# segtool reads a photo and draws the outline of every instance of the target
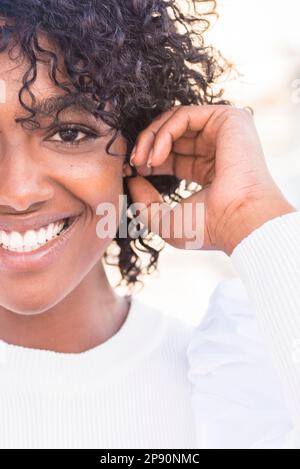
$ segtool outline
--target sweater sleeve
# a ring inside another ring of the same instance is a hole
[[[195,330],[188,348],[189,376],[193,384],[193,402],[200,448],[300,448],[300,211],[271,220],[252,233],[237,246],[230,256],[239,278],[221,283],[212,296],[205,318]]]

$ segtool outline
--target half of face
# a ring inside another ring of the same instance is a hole
[[[119,156],[111,156],[106,151],[106,146],[111,138],[109,130],[103,122],[77,104],[70,105],[59,114],[59,123],[53,124],[47,115],[36,115],[42,127],[33,131],[17,123],[14,118],[27,115],[18,97],[24,74],[28,68],[28,63],[20,58],[11,59],[5,50],[0,55],[0,78],[3,91],[0,110],[0,306],[20,314],[37,314],[50,309],[79,285],[97,264],[100,268],[103,255],[117,232],[101,237],[97,231],[99,205],[108,203],[115,208],[111,215],[120,218],[119,196],[123,194],[123,167],[126,148],[126,141],[120,135],[112,146],[111,151]],[[30,88],[39,103],[54,103],[65,94],[49,79],[48,64],[38,63],[37,79]],[[54,47],[43,37],[48,48]]]

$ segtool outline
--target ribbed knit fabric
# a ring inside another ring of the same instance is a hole
[[[103,448],[107,449],[138,448],[194,448],[196,444],[194,422],[190,400],[190,385],[187,374],[186,348],[190,338],[191,328],[142,303],[139,299],[133,298],[129,316],[118,333],[102,345],[81,354],[69,354],[26,348],[0,342],[0,448],[52,449],[57,448]]]
[[[198,449],[300,449],[300,223],[300,212],[294,212],[269,221],[253,232],[236,247],[230,257],[239,277],[221,281],[212,296],[205,316],[195,330],[188,347],[189,377],[193,384],[192,399],[196,425]]]
[[[286,397],[286,401],[296,429],[300,432],[300,212],[295,212],[274,219],[265,224],[254,232],[237,246],[231,257],[235,267],[246,288],[253,305],[257,320],[260,325],[280,376]]]
[[[236,247],[231,257],[240,278],[222,281],[212,296],[204,319],[194,328],[134,298],[126,321],[120,330],[109,340],[96,348],[80,354],[68,354],[25,348],[0,341],[0,448],[72,448],[124,449],[261,448],[300,448],[300,213],[296,212],[271,220],[253,232]]]

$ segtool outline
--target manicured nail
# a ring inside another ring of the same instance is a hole
[[[130,160],[130,164],[133,165],[133,162],[136,155],[136,150],[137,146],[134,146],[133,150],[132,151]]]
[[[150,152],[149,157],[147,163],[147,167],[150,168],[151,168],[152,164],[153,150],[153,148]]]

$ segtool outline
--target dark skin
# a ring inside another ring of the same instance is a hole
[[[150,225],[151,204],[163,202],[161,196],[151,184],[143,176],[151,174],[155,175],[168,174],[200,184],[203,189],[186,198],[174,208],[175,212],[188,203],[192,208],[190,216],[193,229],[189,236],[178,237],[174,235],[172,220],[170,234],[165,240],[174,247],[186,250],[192,233],[203,233],[203,240],[191,249],[220,250],[230,256],[238,245],[255,230],[270,220],[296,211],[282,193],[272,177],[266,163],[262,146],[255,127],[253,115],[249,110],[221,105],[195,106],[177,106],[157,117],[138,137],[136,145],[131,156],[131,164],[138,168],[139,177],[129,180],[129,189],[133,200],[137,203],[143,202],[147,207],[140,212],[140,221],[146,225]],[[198,204],[203,204],[205,208],[204,221],[197,219]],[[156,234],[163,236],[162,223],[156,222]],[[163,221],[162,212],[157,212],[157,218]]]
[[[116,294],[105,273],[102,258],[112,240],[99,238],[96,234],[96,225],[100,218],[96,214],[96,208],[100,203],[109,201],[118,207],[118,195],[123,193],[123,166],[125,151],[125,142],[120,136],[110,150],[121,155],[117,158],[107,155],[105,148],[110,136],[92,139],[73,147],[66,145],[59,134],[51,135],[51,131],[40,130],[34,131],[24,130],[20,124],[15,123],[15,117],[27,116],[18,99],[18,93],[26,66],[22,61],[11,61],[5,52],[0,57],[0,79],[6,83],[6,102],[0,105],[0,217],[13,220],[31,218],[40,213],[61,213],[67,211],[81,214],[77,227],[64,252],[55,263],[44,269],[25,272],[8,272],[0,269],[0,339],[12,344],[67,353],[79,353],[90,349],[108,340],[123,325],[129,310],[129,300]],[[62,123],[75,123],[97,131],[103,130],[103,124],[79,108],[70,107],[59,116]],[[40,101],[62,93],[48,78],[46,65],[39,64],[37,80],[31,90]],[[84,139],[85,135],[79,132],[76,140]],[[43,117],[41,124],[46,124]]]
[[[81,219],[67,249],[57,262],[44,270],[5,274],[0,270],[0,338],[13,344],[68,353],[78,353],[92,348],[106,341],[118,331],[126,319],[130,306],[127,299],[118,297],[108,282],[102,262],[103,256],[112,239],[100,239],[96,234],[96,208],[102,202],[109,202],[118,207],[119,195],[123,193],[123,176],[130,173],[130,166],[124,166],[126,141],[120,136],[111,150],[120,154],[120,158],[113,158],[104,151],[110,136],[90,140],[72,148],[54,140],[44,131],[27,132],[13,119],[22,112],[18,98],[24,66],[11,61],[6,54],[0,54],[0,78],[9,84],[6,103],[1,105],[0,124],[0,216],[24,217],[38,213],[71,211],[81,212]],[[161,115],[138,137],[136,154],[132,162],[138,169],[139,176],[128,181],[133,201],[148,205],[162,200],[154,188],[143,176],[150,174],[171,174],[202,184],[203,190],[181,203],[205,203],[205,227],[193,227],[200,230],[204,228],[204,244],[199,249],[221,250],[229,256],[238,244],[254,230],[273,218],[293,212],[295,208],[285,199],[269,173],[252,117],[248,112],[223,106],[181,106]],[[47,76],[47,67],[40,65],[37,81],[32,89],[39,100],[60,93]],[[76,108],[71,108],[63,113],[64,122],[91,125],[91,117]],[[186,249],[186,239],[176,239],[171,235],[166,241],[177,248]],[[148,209],[141,213],[142,222],[148,223]],[[152,148],[154,152],[151,159],[153,169],[146,167]]]

